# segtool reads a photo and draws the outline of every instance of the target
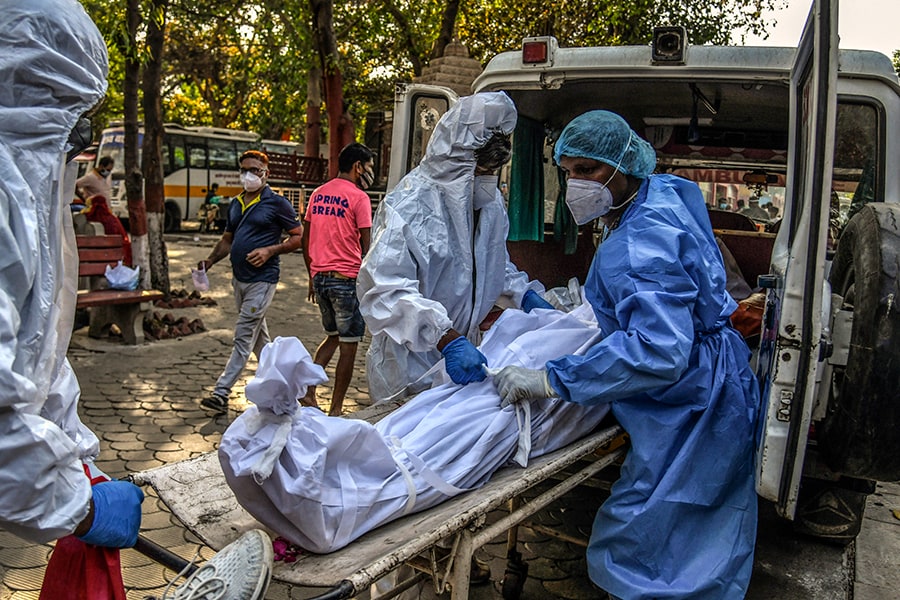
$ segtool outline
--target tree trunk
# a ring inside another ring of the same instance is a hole
[[[419,46],[417,43],[417,37],[414,33],[407,17],[393,1],[385,0],[384,5],[388,12],[392,15],[400,30],[400,36],[406,49],[407,55],[411,63],[413,70],[413,74],[416,78],[422,75],[423,61],[423,56],[420,56]]]
[[[143,192],[143,178],[139,163],[138,142],[139,136],[138,113],[138,94],[140,75],[140,63],[136,49],[136,37],[141,21],[140,0],[127,0],[126,19],[128,40],[125,55],[125,71],[123,89],[124,164],[126,194],[129,218],[129,227],[132,244],[133,262],[141,267],[141,287],[147,290],[150,286],[148,252],[147,243],[147,223]]]
[[[160,93],[162,61],[167,0],[152,0],[152,18],[148,21],[147,37],[146,41],[149,57],[144,69],[142,85],[145,128],[142,151],[143,160],[142,165],[144,177],[148,226],[148,240],[150,259],[150,274],[152,287],[168,294],[170,289],[167,252],[163,235],[165,220],[165,196],[162,157],[162,146],[164,131]]]
[[[441,25],[439,33],[433,47],[430,59],[443,57],[446,46],[452,42],[454,37],[456,19],[460,8],[460,0],[448,0],[443,10]]]
[[[343,133],[341,124],[344,112],[342,86],[342,72],[336,68],[330,72],[326,72],[324,80],[328,126],[328,147],[329,151],[328,160],[328,177],[333,178],[338,174],[339,156],[340,152],[343,147]]]
[[[340,58],[333,26],[333,0],[310,0],[314,36],[324,75],[324,91],[328,122],[329,155],[328,174],[330,179],[338,173],[338,156],[340,152],[341,133],[340,124],[344,109],[342,86],[342,76],[340,68]]]
[[[307,112],[306,111],[307,125],[304,148],[304,154],[308,157],[318,158],[320,154],[321,126],[321,112],[322,96],[321,92],[322,84],[322,71],[318,68],[314,68],[309,70],[308,81]]]

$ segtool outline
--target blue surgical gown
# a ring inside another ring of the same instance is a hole
[[[726,275],[700,190],[694,183],[671,175],[655,175],[644,181],[640,192],[596,253],[584,290],[606,336],[582,356],[565,356],[547,363],[550,383],[563,398],[581,404],[610,404],[612,412],[629,435],[631,446],[610,496],[597,513],[587,554],[589,573],[594,582],[614,596],[627,600],[659,598],[732,599],[744,597],[751,576],[757,521],[757,502],[754,483],[754,433],[760,394],[749,364],[749,348],[728,321],[736,305],[725,290]]]

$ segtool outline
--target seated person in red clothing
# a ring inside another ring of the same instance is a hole
[[[133,262],[132,252],[130,240],[127,232],[119,219],[111,213],[107,202],[107,198],[102,195],[95,195],[88,199],[89,207],[83,212],[89,222],[97,222],[103,224],[105,235],[121,235],[123,238],[123,249],[124,253],[123,264],[128,266],[132,266]]]

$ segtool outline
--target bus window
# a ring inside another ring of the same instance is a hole
[[[166,146],[171,148],[172,160],[171,167],[173,172],[186,167],[186,157],[183,138],[179,136],[171,136],[170,143]]]
[[[189,145],[189,164],[190,168],[207,169],[207,152],[204,146]]]
[[[164,177],[169,175],[173,171],[172,164],[172,152],[170,146],[170,141],[168,137],[164,137],[161,150],[162,150],[162,164]]]
[[[238,167],[237,154],[234,142],[225,140],[209,140],[209,169],[236,170]]]

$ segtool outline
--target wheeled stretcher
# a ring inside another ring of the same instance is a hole
[[[499,470],[483,487],[450,499],[435,507],[403,517],[370,531],[346,547],[328,554],[301,554],[294,563],[276,563],[273,576],[276,580],[293,585],[324,589],[317,598],[348,598],[368,589],[372,583],[404,564],[431,575],[438,594],[450,586],[454,600],[468,598],[471,557],[477,549],[506,532],[512,530],[549,504],[616,461],[624,454],[621,427],[613,426],[598,430],[565,447],[531,461],[526,468],[508,467]],[[222,548],[248,529],[262,526],[240,506],[227,484],[216,453],[209,454],[134,474],[131,479],[139,485],[151,484],[162,500],[189,530],[215,550]],[[358,412],[353,417],[375,422],[400,404],[389,403]],[[550,487],[526,503],[517,500],[530,489],[549,480],[555,481]],[[435,560],[434,549],[439,540],[451,540],[449,559]],[[507,515],[488,525],[485,518],[488,513],[505,505],[511,508]],[[394,590],[381,598],[390,597],[408,587],[411,582],[401,582]],[[509,544],[515,547],[514,533]]]

